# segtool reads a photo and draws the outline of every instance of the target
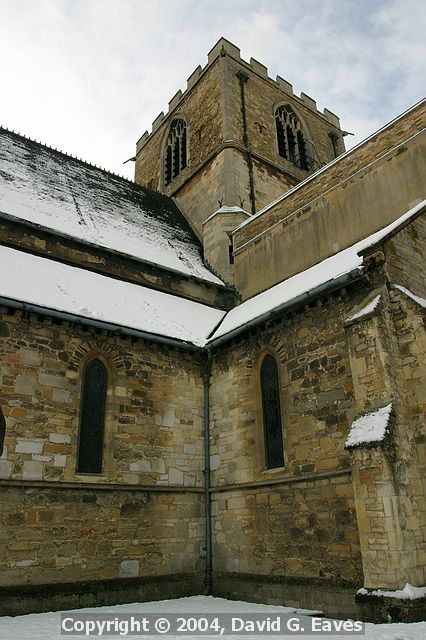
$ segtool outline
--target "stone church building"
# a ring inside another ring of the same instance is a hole
[[[0,463],[0,615],[205,594],[324,610],[327,615],[379,619],[419,619],[425,615],[426,555],[426,369],[424,245],[425,239],[425,101],[417,104],[346,153],[339,118],[305,94],[295,95],[288,80],[270,78],[264,64],[241,59],[239,49],[222,37],[208,55],[208,63],[192,72],[184,92],[179,91],[136,144],[134,182],[4,129],[0,131],[0,403],[5,420]],[[414,600],[394,596],[409,583]]]

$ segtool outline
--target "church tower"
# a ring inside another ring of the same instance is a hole
[[[292,85],[279,76],[274,80],[268,76],[268,68],[252,58],[247,62],[242,59],[238,48],[222,37],[208,55],[208,64],[203,68],[197,67],[188,79],[185,92],[180,91],[170,100],[167,114],[161,112],[153,123],[151,133],[145,132],[137,143],[135,162],[135,182],[173,197],[202,243],[206,262],[228,283],[233,283],[233,262],[230,232],[242,222],[344,151],[343,137],[338,117],[325,108],[323,114],[317,110],[315,101],[304,93],[298,96],[293,93]]]

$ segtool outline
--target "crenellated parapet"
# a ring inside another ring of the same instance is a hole
[[[328,121],[332,127],[340,128],[339,118],[332,112],[326,108],[322,112],[317,109],[316,101],[303,92],[299,96],[294,93],[292,84],[277,74],[275,80],[268,75],[268,68],[257,60],[253,58],[248,62],[241,57],[240,49],[226,39],[222,37],[215,45],[208,54],[208,62],[204,67],[198,66],[187,79],[187,85],[184,91],[179,90],[170,101],[168,106],[168,110],[166,114],[162,111],[155,119],[152,124],[151,132],[145,131],[137,143],[137,153],[144,146],[152,134],[156,132],[163,122],[183,101],[203,74],[212,66],[219,56],[229,56],[253,73],[259,76],[289,96],[292,100],[301,104],[312,112]]]

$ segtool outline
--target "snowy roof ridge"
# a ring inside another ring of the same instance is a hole
[[[0,132],[2,131],[20,138],[42,147],[67,158],[69,158],[87,166],[94,168],[107,174],[126,181],[139,187],[144,188],[139,185],[125,176],[114,172],[111,170],[104,168],[89,161],[78,157],[51,146],[44,142],[38,141],[26,135],[8,128],[3,125],[0,125]]]
[[[408,297],[415,302],[424,309],[426,309],[426,299],[413,293],[408,289],[403,286],[398,284],[394,284],[394,287],[401,291],[403,293]]]
[[[365,445],[372,445],[383,441],[389,431],[390,418],[393,410],[393,404],[390,403],[372,412],[363,414],[352,422],[351,428],[345,444],[345,448],[353,448]]]
[[[234,231],[235,232],[247,225],[254,219],[258,218],[280,202],[281,202],[293,193],[320,175],[343,159],[344,159],[383,131],[397,122],[409,113],[419,107],[422,103],[426,102],[426,98],[423,98],[417,102],[403,112],[361,141],[356,145],[327,164],[281,195],[254,214],[247,220],[242,222]],[[420,131],[415,134],[416,136]]]
[[[373,314],[379,303],[381,299],[381,294],[377,294],[372,300],[370,295],[365,299],[363,301],[358,311],[351,313],[345,320],[345,324],[349,324],[363,317],[367,317]]]

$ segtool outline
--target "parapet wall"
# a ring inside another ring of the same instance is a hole
[[[175,94],[169,102],[167,113],[161,111],[152,124],[151,132],[145,131],[137,143],[137,153],[141,150],[154,132],[159,128],[162,123],[181,103],[201,77],[220,55],[228,55],[248,68],[254,73],[268,81],[276,88],[278,88],[295,100],[309,109],[316,114],[324,118],[334,127],[340,128],[339,117],[326,108],[322,112],[317,109],[316,101],[303,92],[298,96],[294,94],[292,84],[278,75],[275,80],[269,76],[267,67],[253,58],[248,62],[241,58],[240,49],[224,38],[221,38],[215,45],[208,54],[208,61],[205,67],[198,66],[187,79],[187,86],[184,91],[180,90]]]
[[[233,236],[235,263],[235,285],[244,300],[334,254],[376,231],[397,218],[426,197],[424,178],[426,168],[425,141],[426,101],[422,101],[358,146],[337,159],[281,197],[236,229]]]

